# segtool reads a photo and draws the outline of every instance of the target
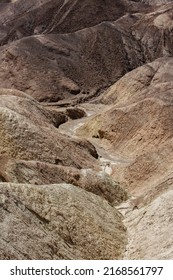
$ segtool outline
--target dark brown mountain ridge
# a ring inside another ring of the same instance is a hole
[[[1,69],[0,76],[1,86],[7,88],[12,88],[24,91],[38,100],[53,102],[66,98],[72,98],[78,102],[93,97],[115,82],[126,73],[137,67],[162,56],[169,56],[172,52],[172,32],[168,23],[172,15],[172,4],[166,5],[163,12],[162,8],[157,8],[156,11],[145,15],[141,14],[128,14],[113,22],[103,22],[93,27],[83,29],[74,33],[66,34],[46,34],[30,36],[8,44],[1,48],[0,58],[1,64]],[[166,26],[162,27],[162,20]],[[149,24],[150,28],[146,28]]]
[[[70,33],[84,28],[93,26],[103,21],[113,21],[119,18],[128,12],[133,13],[142,9],[146,10],[147,6],[136,3],[132,1],[122,0],[118,1],[108,0],[91,0],[87,1],[71,0],[66,1],[62,0],[56,1],[57,0],[31,1],[18,0],[8,5],[6,11],[2,11],[0,23],[7,33],[1,43],[7,43],[10,38],[15,39],[35,34],[44,33]],[[6,13],[10,14],[10,16],[6,17]]]

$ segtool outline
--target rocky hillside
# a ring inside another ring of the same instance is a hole
[[[2,10],[0,20],[1,25],[0,32],[1,51],[0,56],[1,69],[0,72],[1,87],[18,89],[27,93],[35,98],[39,101],[46,101],[53,102],[71,98],[73,103],[85,101],[100,94],[106,88],[115,82],[125,74],[135,68],[162,56],[169,56],[173,53],[172,46],[172,31],[171,27],[172,13],[172,4],[165,5],[163,11],[163,6],[158,6],[153,11],[153,7],[147,8],[141,4],[133,3],[129,1],[105,1],[101,5],[100,0],[92,2],[86,6],[80,1],[67,1],[62,6],[62,1],[45,1],[41,4],[36,1],[18,1],[8,6]],[[48,26],[42,27],[44,21]],[[77,15],[78,13],[81,17],[80,21]],[[76,23],[78,27],[74,28]],[[25,10],[28,11],[23,15]],[[49,20],[46,16],[50,16]]]
[[[0,221],[1,225],[0,240],[0,259],[173,259],[173,241],[168,231],[172,226],[173,205],[171,201],[173,178],[173,151],[172,147],[173,135],[173,71],[173,1],[91,0],[87,1],[71,0],[45,0],[39,1],[18,0],[14,1],[0,1]],[[164,234],[164,242],[161,241]]]

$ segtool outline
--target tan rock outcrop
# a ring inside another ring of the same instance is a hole
[[[173,121],[172,117],[173,113],[173,108],[172,103],[173,99],[172,82],[172,58],[162,58],[139,68],[127,74],[108,90],[106,92],[101,101],[114,105],[110,105],[110,109],[103,112],[92,119],[77,131],[79,136],[99,137],[104,146],[105,140],[109,142],[109,147],[112,154],[114,154],[119,158],[124,158],[125,162],[120,163],[113,166],[113,177],[118,181],[127,185],[132,194],[138,195],[142,195],[145,202],[147,204],[166,190],[169,189],[172,181],[172,157],[173,153],[172,146],[172,140],[173,134],[172,125]]]
[[[117,82],[108,89],[102,97],[101,101],[106,104],[113,104],[120,107],[132,104],[142,100],[146,98],[157,98],[164,101],[169,102],[173,101],[172,87],[173,87],[172,79],[173,79],[172,73],[173,67],[173,57],[167,58],[160,58],[150,63],[140,67],[130,72],[125,75]]]
[[[27,160],[35,160],[44,161],[48,163],[60,164],[82,168],[90,168],[96,166],[96,160],[92,155],[96,155],[96,151],[94,154],[94,147],[86,141],[85,142],[75,139],[70,139],[60,134],[54,125],[54,116],[38,103],[30,99],[13,96],[1,96],[0,111],[0,155],[4,157]]]
[[[111,205],[116,205],[127,199],[127,194],[125,190],[116,182],[109,176],[104,172],[97,172],[90,169],[83,169],[81,170],[71,167],[50,164],[42,162],[34,161],[11,160],[4,158],[0,158],[0,180],[2,181],[16,183],[28,183],[38,185],[48,184],[63,183],[67,183],[72,184],[81,188],[87,191],[95,194],[100,196],[108,201]]]
[[[0,247],[0,259],[99,259],[116,259],[120,258],[126,241],[126,232],[121,220],[122,218],[115,208],[111,207],[106,201],[93,194],[86,192],[72,185],[63,184],[38,186],[34,185],[0,183],[0,216],[1,224]]]
[[[153,260],[157,259],[162,260],[167,260],[172,259],[173,251],[173,245],[172,235],[170,235],[170,230],[172,231],[173,226],[172,213],[172,205],[173,191],[169,190],[164,193],[159,195],[159,197],[150,203],[145,207],[138,209],[134,210],[131,214],[126,216],[125,223],[129,230],[128,234],[130,242],[126,249],[125,259],[132,259]]]

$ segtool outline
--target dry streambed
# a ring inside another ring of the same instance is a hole
[[[129,199],[116,207],[123,216],[123,221],[124,225],[127,229],[128,241],[123,257],[125,259],[171,259],[173,256],[173,238],[170,232],[173,227],[172,210],[172,202],[173,191],[171,185],[170,188],[166,190],[153,200],[148,199],[148,204],[146,199],[150,196],[150,192],[140,193],[136,192],[135,196],[129,192]],[[108,143],[106,143],[97,138],[91,138],[87,138],[94,144],[99,155],[100,167],[106,173],[111,176],[114,166],[121,165],[121,167],[129,164],[130,160],[118,157],[113,152]],[[109,106],[94,104],[92,111],[90,103],[89,105],[83,105],[85,110],[87,113],[87,117],[76,120],[72,120],[60,126],[60,132],[77,138],[82,137],[78,135],[78,129],[88,121],[95,115],[109,108]]]
[[[87,122],[93,118],[93,117],[101,112],[105,111],[110,108],[110,106],[99,104],[83,104],[82,107],[86,112],[87,116],[83,118],[74,120],[70,120],[64,124],[60,125],[59,130],[61,133],[79,139],[83,137],[78,134],[78,129],[84,125]],[[100,166],[103,171],[110,175],[112,174],[112,170],[114,165],[123,164],[125,164],[129,162],[123,158],[120,158],[120,157],[113,154],[112,151],[107,148],[110,146],[107,142],[107,147],[106,144],[102,143],[98,138],[94,138],[88,137],[87,139],[94,145],[96,149],[99,156]]]

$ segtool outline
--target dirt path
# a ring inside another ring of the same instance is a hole
[[[171,224],[166,222],[165,217],[169,220],[169,216],[170,208],[166,209],[169,205],[167,201],[169,195],[166,193],[153,201],[148,205],[143,205],[140,197],[131,197],[125,202],[116,207],[122,214],[124,218],[123,221],[127,229],[128,241],[124,254],[124,259],[163,259],[170,258],[170,255],[173,254],[173,237],[169,236],[168,230],[169,226],[168,223],[173,229],[173,218]],[[128,161],[118,157],[103,144],[100,139],[93,139],[88,138],[89,141],[93,143],[99,155],[100,166],[102,170],[111,176],[113,165],[124,164],[130,163]],[[80,119],[69,121],[59,127],[59,131],[64,134],[69,135],[75,138],[78,138],[77,133],[77,129],[84,124],[95,115],[106,109],[105,105],[97,104],[99,105],[85,104],[81,106],[87,112],[87,117]],[[165,210],[159,205],[161,198],[165,204]],[[168,241],[165,239],[161,242],[162,237],[160,233],[161,231],[167,237]],[[161,225],[165,222],[165,226]],[[172,191],[171,195],[173,195]]]
[[[104,110],[108,109],[111,106],[108,106],[100,104],[83,104],[85,105],[79,107],[83,108],[86,111],[87,115],[86,117],[80,119],[72,120],[69,121],[63,124],[59,127],[59,131],[63,134],[76,138],[80,138],[77,135],[77,129],[79,128],[92,118],[97,114],[98,114]],[[95,147],[99,156],[100,165],[102,170],[104,170],[107,174],[111,175],[112,173],[112,169],[113,165],[128,163],[128,162],[121,158],[111,153],[107,150],[106,149],[99,139],[87,138]]]
[[[70,120],[59,127],[59,131],[63,134],[76,138],[80,138],[77,135],[77,129],[83,125],[97,114],[98,114],[104,110],[110,108],[107,106],[99,104],[98,105],[94,104],[92,107],[92,104],[83,104],[85,105],[79,107],[84,109],[87,114],[87,116],[83,118],[74,120]],[[118,157],[108,150],[107,149],[103,144],[100,139],[98,139],[88,138],[88,139],[95,147],[99,156],[100,166],[102,170],[111,176],[113,166],[119,164],[127,164],[128,162],[123,159]],[[128,228],[129,224],[128,225],[129,214],[133,212],[133,208],[132,197],[131,199],[121,204],[117,207],[124,217],[124,222],[126,227]],[[132,244],[131,243],[131,238],[132,240],[131,233],[128,238],[129,240],[129,244]],[[125,257],[123,258],[126,258],[128,254],[126,249],[125,253]],[[130,246],[128,244],[127,248]],[[128,218],[125,217],[127,216]],[[129,233],[131,232],[130,230]]]

